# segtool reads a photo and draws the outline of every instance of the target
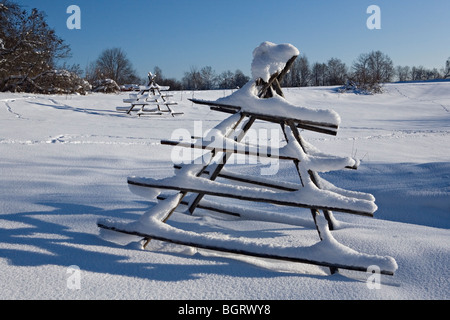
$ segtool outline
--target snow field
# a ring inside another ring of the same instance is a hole
[[[193,104],[188,97],[210,100],[228,96],[231,91],[190,92],[176,93],[175,97],[184,116],[172,118],[130,117],[115,111],[126,95],[52,96],[0,93],[0,265],[0,298],[5,299],[329,299],[446,299],[450,298],[448,266],[450,261],[449,232],[450,159],[448,150],[450,119],[450,83],[427,83],[389,84],[382,95],[367,96],[335,93],[335,88],[284,88],[287,99],[295,105],[335,110],[342,120],[336,137],[304,132],[305,139],[322,151],[344,157],[353,156],[362,160],[360,169],[324,173],[323,177],[339,187],[374,194],[378,208],[374,219],[334,213],[343,226],[332,234],[342,244],[361,252],[395,257],[399,267],[394,277],[382,277],[382,289],[370,290],[366,284],[367,274],[347,272],[330,276],[324,268],[193,250],[157,242],[151,244],[151,252],[141,251],[135,243],[125,246],[113,244],[98,237],[97,218],[111,218],[132,221],[137,219],[154,204],[129,192],[126,180],[129,175],[146,176],[160,179],[173,175],[171,156],[172,147],[159,145],[160,139],[168,139],[177,127],[194,131],[194,121],[201,120],[204,129],[211,128],[228,116]],[[176,213],[169,222],[178,228],[216,235],[222,234],[282,245],[309,245],[317,242],[317,232],[309,226],[296,226],[212,216],[196,216],[192,218]],[[256,208],[310,218],[309,211],[253,203]],[[68,289],[68,268],[71,264],[79,266],[81,279],[80,290]],[[233,170],[250,174],[260,174],[259,166],[233,165]],[[290,182],[297,182],[289,168],[281,165],[278,175]]]

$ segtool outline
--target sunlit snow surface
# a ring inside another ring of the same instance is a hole
[[[319,267],[224,255],[154,242],[144,252],[135,244],[122,246],[98,238],[97,220],[102,218],[135,221],[155,204],[129,192],[126,178],[134,175],[162,179],[173,175],[173,147],[160,145],[160,140],[171,138],[176,129],[183,129],[192,134],[212,128],[228,116],[191,103],[188,98],[212,100],[229,96],[232,91],[176,92],[174,97],[183,116],[165,118],[135,117],[114,111],[127,95],[52,96],[0,93],[0,176],[2,181],[0,193],[0,297],[11,299],[53,298],[60,299],[86,298],[171,299],[450,299],[448,275],[450,227],[450,155],[448,151],[450,119],[450,82],[387,84],[382,95],[339,94],[334,87],[283,89],[287,100],[294,105],[318,109],[333,109],[341,118],[340,128],[336,137],[305,131],[301,135],[319,150],[342,157],[354,157],[361,160],[360,169],[328,172],[321,175],[338,187],[374,194],[378,208],[373,218],[334,213],[342,226],[332,234],[339,242],[360,252],[394,257],[399,267],[394,277],[382,277],[382,289],[369,289],[366,284],[367,274],[346,272],[330,276],[327,270]],[[235,220],[220,216],[201,216],[202,209],[193,217],[175,213],[168,224],[178,228],[212,236],[241,237],[262,243],[296,247],[312,245],[319,240],[308,210],[271,206],[267,204],[252,204],[251,208],[286,215],[296,221],[304,220],[303,226],[248,220]],[[228,169],[257,177],[261,171],[261,165],[239,163],[230,159]],[[70,289],[68,267],[73,265],[80,267],[80,289]],[[290,166],[281,164],[276,177],[289,182],[298,182]],[[268,126],[259,120],[254,126],[255,130]],[[227,200],[223,205],[234,204],[233,200]]]

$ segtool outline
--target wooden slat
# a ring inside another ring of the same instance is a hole
[[[284,122],[290,120],[294,121],[296,123],[301,123],[329,128],[338,129],[338,125],[331,123],[300,119],[284,117],[276,115],[272,115],[246,111],[243,110],[242,113],[247,115],[256,117],[257,119],[261,119],[265,120],[268,119],[273,120],[269,122],[277,122],[275,123]],[[195,99],[187,99],[197,104],[213,106],[220,107],[227,109],[233,110],[237,112],[242,110],[242,107],[238,106],[219,103],[212,101],[203,100]]]
[[[289,70],[294,62],[298,56],[292,56],[287,62],[285,66],[282,71],[272,74],[270,78],[267,82],[263,81],[261,78],[257,80],[256,84],[261,87],[258,94],[258,98],[268,98],[273,97],[273,89],[279,96],[284,97],[284,95],[281,88],[280,83],[285,75],[289,72]]]
[[[289,156],[282,155],[265,152],[260,152],[259,150],[255,151],[250,150],[249,148],[253,148],[253,146],[245,145],[246,149],[242,150],[233,148],[227,148],[227,146],[220,148],[206,144],[200,144],[196,142],[189,142],[168,140],[161,140],[161,145],[167,145],[205,150],[215,150],[219,152],[223,152],[239,154],[250,156],[262,157],[267,158],[284,160],[299,161],[297,158]],[[356,169],[356,166],[347,166],[344,168],[351,169]]]
[[[218,177],[230,180],[246,183],[248,184],[271,188],[283,191],[291,191],[291,192],[299,190],[300,186],[296,187],[297,188],[284,186],[280,184],[278,184],[272,179],[273,180],[263,179],[259,180],[251,179],[248,177],[243,177],[235,174],[223,173],[221,172],[218,176]]]
[[[233,216],[237,217],[241,217],[239,213],[232,212],[231,210],[226,210],[222,208],[215,207],[214,205],[205,205],[200,202],[198,204],[197,202],[196,208],[213,211],[216,212]],[[167,199],[167,197],[163,195],[158,195],[156,198],[159,200],[163,200]],[[189,205],[189,201],[185,200],[181,200],[180,204],[188,206]]]
[[[261,192],[261,196],[250,196],[244,192],[240,193],[234,193],[217,190],[213,190],[212,188],[190,187],[181,186],[180,184],[165,184],[159,183],[155,180],[149,179],[143,180],[130,177],[128,179],[128,183],[135,186],[154,188],[160,189],[177,190],[186,193],[192,193],[205,194],[213,196],[232,198],[240,200],[258,202],[269,203],[277,205],[283,205],[287,206],[323,210],[328,210],[353,214],[358,215],[373,217],[373,212],[369,212],[349,209],[347,208],[342,208],[326,206],[318,204],[307,204],[298,202],[272,198],[265,198],[263,189]]]
[[[141,106],[151,105],[155,105],[153,106],[160,105],[177,105],[177,103],[175,102],[169,102],[159,101],[161,102],[155,101],[136,101],[130,104],[134,105],[132,106],[136,106],[143,105]]]
[[[255,180],[248,176],[244,177],[238,174],[227,172],[223,173],[222,170],[218,175],[219,178],[242,182],[244,183],[266,187],[283,191],[298,191],[301,186],[291,183],[292,187],[284,186],[286,185],[277,184],[276,180],[270,179],[265,179]],[[178,165],[174,165],[173,167],[178,170],[182,168],[182,167]],[[209,171],[204,169],[203,173],[208,175]]]
[[[226,104],[224,104],[213,101],[199,99],[189,98],[190,101],[196,104],[203,105],[213,106],[233,110],[236,112],[240,111],[242,108],[243,107]]]
[[[298,257],[280,256],[282,255],[258,252],[254,252],[241,248],[227,248],[200,242],[187,241],[180,239],[172,239],[165,236],[158,235],[157,233],[149,234],[136,231],[125,230],[112,226],[105,224],[107,223],[98,222],[97,224],[99,228],[140,237],[147,239],[151,238],[152,239],[171,243],[181,245],[216,251],[261,258],[308,264],[316,265],[330,268],[334,268],[357,271],[366,272],[369,266],[355,266],[332,263]],[[386,275],[394,275],[393,271],[385,270],[381,270],[380,273]],[[277,247],[270,246],[271,251],[276,251]]]
[[[246,111],[242,111],[242,108],[239,106],[230,105],[218,103],[214,101],[210,101],[194,99],[188,99],[197,104],[210,106],[211,110],[219,111],[232,114],[238,112],[240,112],[245,115],[254,117],[259,120],[263,120],[268,122],[275,123],[285,122],[291,120],[293,120],[297,127],[307,130],[332,135],[337,135],[338,126],[334,124],[330,123],[298,119],[294,119],[277,115],[271,115]]]
[[[180,141],[166,140],[161,140],[161,145],[167,145],[198,149],[209,150],[215,150],[218,152],[224,152],[240,154],[259,157],[266,157],[274,159],[293,160],[297,158],[287,156],[271,154],[272,153],[266,153],[257,151],[255,152],[251,150],[246,149],[246,150],[233,149],[227,148],[219,148],[206,144],[192,143]]]
[[[170,115],[173,117],[177,116],[178,115],[182,115],[185,113],[181,112],[174,112],[166,111],[160,110],[162,111],[148,112],[141,112],[141,111],[136,114],[140,117],[143,116],[160,116],[164,115],[165,116]]]

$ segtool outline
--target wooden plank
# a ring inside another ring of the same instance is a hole
[[[150,83],[148,86],[140,86],[140,90],[143,91],[157,90],[160,91],[166,91],[170,90],[170,86],[160,86],[156,84],[152,84],[155,83],[153,81],[151,85]]]
[[[147,111],[143,110],[145,111],[138,111],[137,115],[140,117],[141,116],[160,116],[165,115],[163,116],[172,115],[170,116],[182,115],[185,113],[181,112],[174,112],[167,110],[151,111]]]
[[[277,205],[282,205],[294,207],[298,207],[311,209],[326,210],[349,213],[352,214],[373,217],[373,212],[355,210],[347,208],[342,208],[326,206],[318,204],[307,204],[296,201],[264,197],[265,192],[262,189],[259,196],[254,196],[244,193],[246,192],[234,193],[220,190],[215,190],[212,188],[190,187],[181,186],[180,184],[163,184],[151,179],[138,179],[130,177],[128,179],[128,183],[135,186],[154,188],[161,189],[175,190],[186,193],[193,193],[204,194],[214,196],[232,198],[247,201],[269,203]]]
[[[261,87],[258,93],[258,97],[261,98],[269,98],[273,97],[272,85],[274,81],[276,81],[279,75],[279,73],[277,72],[273,74],[272,74],[267,83],[261,79],[258,79],[257,83],[256,84]]]
[[[240,111],[242,108],[243,107],[232,105],[219,103],[214,101],[205,100],[199,99],[189,98],[187,99],[196,104],[220,107],[227,109],[233,110],[236,112]]]
[[[244,111],[240,111],[243,109],[239,106],[230,105],[218,103],[214,101],[210,101],[194,99],[187,99],[194,103],[202,105],[209,105],[211,110],[219,111],[232,114],[238,112],[240,112],[245,115],[254,117],[259,120],[264,120],[273,123],[287,122],[285,121],[293,120],[297,127],[307,130],[326,134],[331,135],[337,135],[338,126],[334,124],[330,123],[313,121],[300,119],[290,118],[277,115],[271,115],[259,113]]]
[[[331,129],[324,127],[317,126],[309,124],[305,124],[304,122],[301,123],[297,122],[296,125],[299,128],[324,134],[336,136],[337,134],[337,129]],[[217,106],[210,106],[210,110],[231,114],[238,112],[236,109]],[[279,119],[262,118],[262,116],[258,119],[273,123],[279,123]],[[242,112],[243,114],[250,115],[250,114],[246,112]]]
[[[262,157],[266,157],[274,159],[291,160],[297,159],[292,157],[273,154],[265,152],[261,152],[257,151],[255,152],[246,148],[246,150],[241,150],[233,148],[228,148],[225,146],[224,148],[220,148],[206,144],[192,143],[181,141],[165,140],[161,140],[161,145],[167,145],[183,147],[190,148],[208,150],[215,150],[218,152],[223,152],[241,154],[251,156]],[[245,147],[253,147],[248,145]]]
[[[294,62],[298,56],[292,56],[287,62],[285,66],[282,71],[272,74],[268,82],[264,82],[262,79],[258,79],[256,84],[261,87],[257,97],[262,98],[268,98],[273,97],[273,91],[275,91],[279,96],[284,97],[280,84],[285,75],[289,72],[289,70]]]
[[[276,180],[262,179],[259,180],[251,179],[248,177],[243,177],[235,174],[227,173],[223,173],[221,172],[218,176],[218,177],[230,180],[246,183],[248,184],[271,188],[283,191],[298,191],[300,187],[300,185],[296,188],[281,185],[276,183]]]
[[[225,172],[221,171],[218,175],[219,178],[221,178],[241,182],[253,185],[261,186],[279,190],[284,191],[298,191],[301,186],[293,183],[289,183],[290,186],[278,184],[276,180],[270,179],[259,178],[259,180],[253,179],[249,176],[244,176],[230,172]],[[178,165],[173,165],[176,170],[183,168]],[[202,172],[208,175],[211,173],[206,169]]]
[[[137,101],[132,103],[133,106],[144,106],[151,105],[155,106],[160,105],[158,106],[167,105],[177,105],[177,103],[176,102],[172,102],[156,101]]]
[[[179,141],[167,140],[161,140],[161,145],[168,145],[182,147],[197,149],[208,150],[215,150],[218,152],[223,152],[239,154],[250,156],[261,157],[275,159],[297,161],[301,161],[294,157],[289,156],[281,155],[277,153],[273,154],[269,152],[261,151],[258,150],[254,151],[250,149],[255,148],[255,146],[245,145],[245,150],[240,150],[242,149],[231,147],[233,148],[228,148],[226,145],[222,148],[212,145],[212,146],[206,143],[190,142]],[[352,169],[356,169],[356,166],[346,166],[343,168]],[[240,147],[236,145],[235,145],[235,147]]]
[[[312,131],[329,135],[337,136],[337,132],[336,130],[332,130],[325,128],[320,127],[318,126],[314,126],[306,124],[300,123],[296,123],[297,128],[300,128],[305,130]]]
[[[160,94],[155,95],[147,94],[148,93],[140,95],[136,94],[130,94],[130,97],[128,98],[123,99],[123,102],[126,103],[131,103],[137,101],[146,101],[147,99],[154,100],[155,100],[168,97],[173,97],[173,95],[158,95]]]
[[[213,205],[206,205],[202,204],[199,200],[199,203],[197,203],[196,208],[213,211],[216,212],[233,216],[238,217],[240,217],[240,214],[238,213],[233,212],[229,210],[224,210],[226,209],[216,207]],[[167,199],[167,197],[163,195],[158,195],[156,198],[159,200],[163,200]],[[184,200],[183,200],[179,203],[183,205],[189,206],[190,204],[188,201]]]
[[[206,105],[211,106],[223,108],[232,111],[238,112],[242,110],[242,113],[249,116],[253,116],[259,119],[266,120],[270,122],[280,123],[281,122],[285,122],[291,120],[296,123],[300,123],[309,125],[314,126],[318,126],[326,128],[338,129],[338,125],[331,123],[323,122],[293,118],[283,117],[278,115],[270,114],[266,114],[246,111],[241,109],[243,107],[233,105],[218,103],[214,101],[203,100],[197,99],[187,99],[194,103],[202,105]]]
[[[270,115],[245,111],[241,111],[244,115],[253,116],[256,118],[260,120],[264,120],[270,122],[277,123],[289,121],[293,121],[297,125],[299,124],[307,126],[333,129],[337,130],[338,126],[334,124],[329,123],[298,119],[294,118],[285,117],[277,115]]]
[[[182,239],[172,239],[168,237],[156,234],[156,232],[152,234],[143,233],[138,231],[123,230],[114,226],[107,225],[106,223],[98,222],[97,225],[100,228],[130,235],[141,237],[144,239],[153,239],[180,245],[189,246],[204,249],[235,254],[275,260],[316,265],[330,268],[334,268],[357,271],[366,272],[369,266],[355,266],[332,263],[324,261],[315,260],[298,257],[292,257],[279,255],[275,253],[252,252],[252,251],[240,248],[227,248],[205,243],[190,241],[186,241]],[[394,275],[393,271],[385,270],[381,270],[380,273],[386,275]],[[271,251],[275,251],[278,249],[274,246],[270,246],[266,245],[265,247],[271,248]],[[327,260],[325,256],[323,260]]]

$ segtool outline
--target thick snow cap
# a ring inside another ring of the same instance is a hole
[[[216,103],[238,107],[243,111],[271,116],[275,114],[279,116],[293,119],[310,121],[331,124],[339,127],[340,121],[340,117],[335,111],[323,109],[313,109],[292,105],[286,99],[276,95],[273,97],[265,99],[258,97],[258,89],[255,84],[256,80],[261,79],[267,82],[274,73],[280,72],[285,68],[286,64],[291,58],[300,54],[299,50],[291,44],[282,44],[278,45],[265,41],[253,51],[253,59],[251,67],[253,79],[240,89],[236,91],[229,96],[221,98],[215,101]]]
[[[298,56],[300,52],[297,48],[290,44],[281,44],[277,45],[271,42],[266,41],[260,44],[253,52],[253,59],[251,67],[253,80],[256,80],[260,78],[267,82],[272,74],[279,72],[283,70],[288,60],[294,56]]]

